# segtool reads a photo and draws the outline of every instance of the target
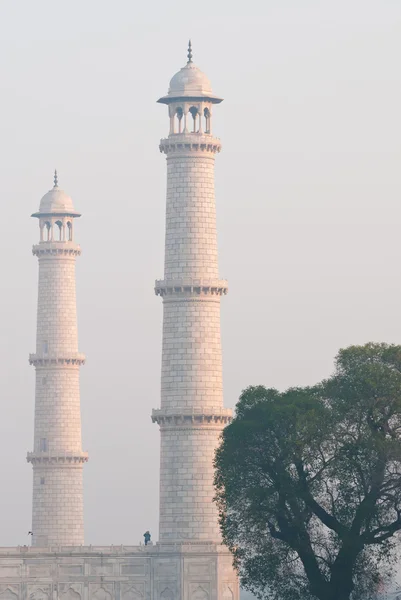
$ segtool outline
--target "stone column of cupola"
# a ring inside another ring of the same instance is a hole
[[[161,395],[161,408],[152,412],[152,419],[161,426],[160,512],[160,541],[220,541],[216,508],[213,502],[213,458],[221,430],[231,418],[231,411],[223,408],[222,366],[220,328],[220,298],[227,293],[227,282],[219,279],[214,184],[214,158],[221,148],[220,141],[204,131],[209,131],[204,113],[206,107],[210,116],[212,105],[222,101],[211,93],[210,84],[204,74],[193,64],[190,50],[188,64],[171,79],[169,94],[158,101],[168,105],[170,118],[170,135],[161,141],[160,150],[167,155],[167,192],[164,279],[156,282],[155,292],[163,298],[163,329]],[[184,127],[180,126],[180,120],[189,114],[194,123],[189,128],[189,118],[184,119]]]
[[[36,352],[29,359],[36,371],[34,440],[33,452],[28,453],[27,459],[33,466],[32,545],[37,546],[74,546],[84,544],[83,520],[83,464],[89,457],[82,451],[79,378],[79,369],[86,359],[78,350],[75,275],[75,258],[81,254],[80,246],[75,243],[73,233],[73,220],[80,216],[74,209],[71,198],[58,188],[56,175],[54,188],[42,198],[39,211],[32,216],[39,218],[40,242],[33,247],[33,254],[38,257],[39,267]]]

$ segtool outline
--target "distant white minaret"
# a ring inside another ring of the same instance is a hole
[[[152,419],[160,425],[161,435],[160,491],[160,542],[181,541],[203,541],[220,542],[220,536],[216,506],[213,502],[213,463],[214,453],[222,429],[231,419],[231,410],[223,408],[222,364],[220,330],[220,298],[227,293],[227,282],[219,279],[214,184],[214,158],[221,149],[220,140],[212,136],[213,107],[223,100],[213,95],[209,79],[192,63],[192,51],[190,43],[187,63],[171,80],[168,95],[158,100],[168,106],[170,123],[169,137],[160,141],[160,151],[167,155],[167,198],[164,279],[156,282],[155,292],[163,298],[163,336],[162,353],[161,408],[152,412]]]
[[[32,214],[39,220],[40,240],[33,248],[33,253],[39,260],[37,327],[36,353],[29,356],[30,363],[36,367],[34,450],[28,454],[27,459],[33,466],[33,486],[32,545],[41,547],[59,545],[76,546],[84,543],[82,464],[88,460],[87,453],[82,452],[81,433],[79,370],[86,357],[78,352],[78,340],[75,281],[75,258],[81,254],[80,247],[74,241],[74,219],[81,215],[74,210],[72,199],[58,187],[57,172],[55,172],[54,187],[41,199],[39,212]]]

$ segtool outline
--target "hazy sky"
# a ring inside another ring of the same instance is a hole
[[[214,110],[214,129],[224,146],[216,161],[216,186],[221,276],[229,279],[230,293],[221,303],[226,406],[234,406],[242,389],[251,384],[284,387],[314,383],[331,373],[334,355],[340,347],[372,341],[401,342],[400,226],[401,222],[401,1],[395,0],[217,0],[207,3],[155,0],[146,3],[131,0],[0,0],[0,161],[2,288],[0,299],[1,418],[0,423],[0,545],[27,544],[31,520],[31,466],[25,463],[25,453],[33,447],[34,369],[28,365],[28,355],[35,347],[38,260],[31,255],[31,247],[38,239],[38,221],[29,218],[52,183],[53,168],[58,168],[60,183],[84,216],[76,223],[76,239],[84,249],[77,266],[80,349],[87,354],[87,365],[80,370],[84,449],[91,454],[84,471],[86,542],[94,544],[138,544],[146,528],[157,538],[158,502],[159,431],[150,418],[151,408],[159,406],[162,303],[153,293],[154,280],[163,275],[166,158],[158,152],[158,139],[168,133],[167,108],[154,102],[167,91],[169,79],[185,64],[187,39],[192,37],[195,63],[209,75],[215,92],[226,100]]]

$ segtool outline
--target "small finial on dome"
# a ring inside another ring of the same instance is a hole
[[[188,64],[191,63],[192,63],[192,47],[191,40],[189,40],[188,47],[188,52],[187,57],[188,55]]]
[[[58,177],[57,170],[55,170],[54,173],[54,186],[55,188],[58,187]]]

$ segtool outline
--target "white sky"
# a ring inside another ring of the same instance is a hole
[[[53,168],[58,168],[60,183],[84,216],[76,223],[76,239],[84,250],[77,269],[80,350],[88,355],[81,379],[84,448],[91,456],[85,471],[86,542],[94,544],[138,544],[147,528],[157,539],[159,432],[150,419],[151,408],[159,406],[162,304],[153,294],[153,280],[162,276],[165,197],[165,160],[158,150],[158,140],[168,132],[167,109],[154,101],[167,92],[169,78],[185,64],[187,39],[192,37],[195,62],[209,75],[215,92],[226,100],[214,110],[214,131],[223,141],[223,151],[215,163],[221,276],[229,279],[231,293],[221,302],[226,406],[233,406],[243,388],[253,383],[283,388],[314,383],[329,374],[338,348],[369,341],[401,342],[400,303],[401,141],[401,2],[397,0],[216,0],[210,3],[118,0],[0,0],[0,161],[2,288],[0,296],[0,476],[0,546],[28,543],[27,531],[31,528],[31,466],[25,463],[25,453],[33,447],[34,369],[28,366],[28,354],[35,349],[37,262],[30,249],[38,239],[37,221],[29,218],[52,183]]]

